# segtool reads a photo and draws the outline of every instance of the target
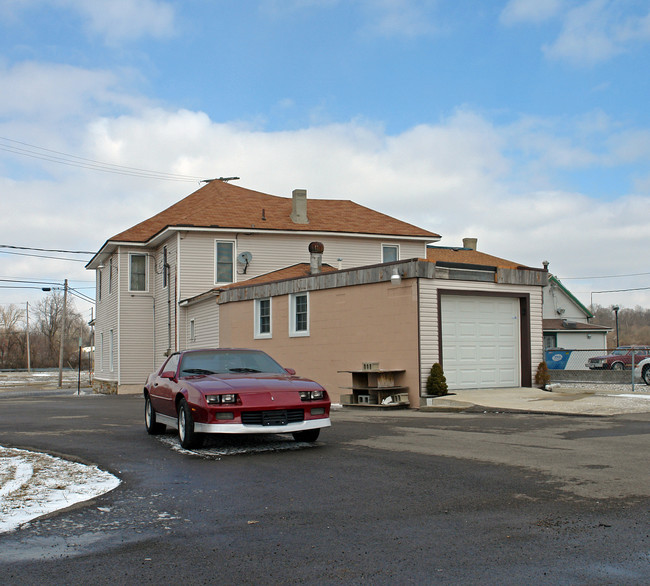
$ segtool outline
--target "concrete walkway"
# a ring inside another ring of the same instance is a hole
[[[635,392],[631,393],[631,384],[627,391],[613,390],[608,385],[590,386],[554,387],[551,392],[535,388],[506,388],[463,390],[454,391],[446,396],[427,400],[428,405],[420,408],[420,411],[446,412],[482,408],[492,411],[508,411],[574,415],[603,416],[650,412],[650,387],[642,384],[635,387]]]

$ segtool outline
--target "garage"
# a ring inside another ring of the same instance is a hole
[[[520,303],[517,297],[457,295],[441,295],[440,302],[442,337],[442,363],[449,389],[460,389],[520,386]]]

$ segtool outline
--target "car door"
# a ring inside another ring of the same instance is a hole
[[[176,413],[174,403],[174,399],[180,359],[180,353],[172,354],[156,376],[150,391],[151,400],[155,411],[172,417],[176,417]]]

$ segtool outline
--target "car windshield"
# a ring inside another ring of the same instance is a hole
[[[202,375],[232,373],[263,373],[286,374],[285,369],[266,354],[260,351],[242,350],[212,350],[191,352],[183,354],[180,370],[180,376]]]

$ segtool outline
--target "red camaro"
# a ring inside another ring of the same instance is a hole
[[[321,428],[330,426],[330,401],[325,389],[314,381],[298,377],[293,370],[284,368],[262,351],[243,349],[207,349],[186,351],[172,354],[158,371],[150,375],[144,388],[146,429],[149,434],[163,434],[167,425],[177,428],[180,442],[184,448],[198,447],[202,442],[203,433],[292,433],[295,441],[316,442]]]

